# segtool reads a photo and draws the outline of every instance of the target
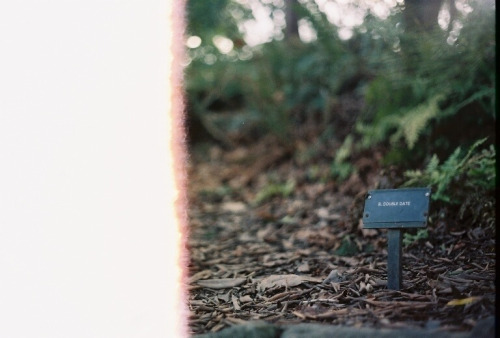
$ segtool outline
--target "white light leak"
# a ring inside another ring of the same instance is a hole
[[[191,36],[187,39],[186,44],[186,46],[189,48],[193,49],[197,48],[201,45],[202,41],[202,39],[198,36]]]
[[[224,37],[225,36],[215,35],[212,40],[214,44],[217,48],[222,54],[227,54],[233,50],[234,45],[232,41],[228,38]]]
[[[182,26],[183,0],[117,1],[87,0],[22,0],[2,3],[0,14],[0,39],[2,46],[0,69],[0,152],[2,159],[0,172],[0,337],[82,338],[93,337],[125,338],[148,337],[187,337],[187,312],[182,291],[181,240],[182,213],[179,208],[185,198],[181,184],[183,172],[181,116],[182,110],[181,77],[182,50],[184,46]]]

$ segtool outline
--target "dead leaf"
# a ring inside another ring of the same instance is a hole
[[[339,292],[340,288],[340,284],[339,283],[331,282],[331,284],[333,288],[335,291],[335,292]]]
[[[246,278],[224,278],[220,279],[211,279],[201,280],[197,281],[197,284],[203,287],[205,287],[215,289],[222,289],[229,288],[241,285],[242,284],[246,281]]]
[[[310,269],[309,265],[307,261],[303,262],[302,264],[297,267],[297,271],[300,272],[309,272],[310,270]]]
[[[467,297],[469,298],[459,299],[455,299],[450,301],[445,305],[450,306],[458,306],[470,304],[478,301],[482,298],[480,297]]]
[[[306,316],[300,312],[298,311],[292,311],[292,315],[293,314],[298,317],[302,319],[306,319]]]
[[[325,207],[324,207],[316,210],[316,213],[319,218],[327,220],[339,220],[341,217],[341,215],[334,213],[335,214],[330,214],[330,209]]]
[[[301,284],[305,282],[312,282],[319,283],[323,280],[320,278],[308,276],[302,276],[291,274],[286,275],[272,275],[267,277],[260,281],[259,286],[258,285],[259,290],[263,290],[268,289],[272,287],[277,286],[293,287]]]
[[[218,297],[218,299],[222,300],[227,303],[228,301],[229,303],[229,299],[232,292],[232,290],[229,291],[225,294],[220,295],[216,296]]]
[[[327,278],[323,280],[323,284],[330,283],[330,282],[337,283],[341,282],[345,279],[339,274],[338,270],[335,269],[330,272],[330,273],[327,277]]]
[[[241,202],[226,202],[221,205],[221,209],[224,211],[234,213],[240,213],[245,212],[247,208],[245,204]]]
[[[252,302],[253,301],[251,297],[252,296],[246,295],[245,296],[241,296],[239,299],[239,300],[241,303],[245,303]]]
[[[231,299],[235,310],[237,311],[241,310],[241,308],[236,297],[237,296],[232,295]]]
[[[194,275],[189,278],[189,284],[191,284],[201,279],[204,279],[210,277],[212,274],[213,273],[209,270],[204,270],[194,274]]]
[[[360,283],[358,287],[359,292],[362,292],[366,290],[366,283],[362,281],[360,281]]]

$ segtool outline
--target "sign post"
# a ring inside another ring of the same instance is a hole
[[[388,289],[399,290],[402,285],[402,269],[401,265],[402,251],[402,230],[409,228],[422,228],[427,225],[427,221],[430,197],[431,192],[429,188],[411,188],[409,189],[395,189],[373,190],[369,191],[366,197],[363,215],[363,220],[364,228],[370,229],[383,228],[388,228],[388,262],[387,266],[388,274]]]

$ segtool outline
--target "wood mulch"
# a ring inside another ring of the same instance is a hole
[[[403,288],[399,291],[387,290],[387,243],[384,230],[363,229],[361,218],[364,195],[368,189],[378,188],[390,181],[390,175],[378,168],[376,151],[360,161],[371,170],[364,176],[354,175],[340,186],[327,177],[332,155],[316,148],[318,156],[310,155],[315,146],[294,145],[294,149],[280,146],[271,139],[264,139],[255,145],[227,151],[215,146],[195,151],[191,158],[190,177],[189,290],[190,329],[192,334],[215,332],[227,327],[258,319],[277,324],[312,322],[359,327],[423,327],[457,331],[470,330],[478,320],[495,313],[495,229],[460,223],[455,215],[444,210],[431,210],[427,238],[417,239],[403,249]]]

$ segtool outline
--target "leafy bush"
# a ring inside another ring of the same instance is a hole
[[[369,15],[349,43],[338,43],[336,48],[331,46],[331,42],[320,37],[326,36],[322,16],[316,11],[310,10],[311,23],[318,32],[318,50],[341,51],[351,56],[336,60],[356,60],[357,64],[331,73],[335,78],[342,78],[352,69],[362,69],[375,78],[358,89],[364,92],[365,109],[359,117],[351,134],[337,151],[331,166],[331,174],[340,180],[346,179],[355,169],[350,162],[362,150],[384,143],[388,149],[385,163],[403,165],[410,168],[428,160],[428,154],[438,153],[442,156],[449,156],[457,146],[470,144],[479,138],[494,135],[494,130],[490,126],[495,122],[495,21],[494,12],[479,4],[475,4],[475,10],[467,17],[456,18],[464,25],[456,41],[446,43],[449,32],[440,30],[412,33],[401,28],[401,12],[398,7],[384,22]],[[327,86],[328,93],[334,94],[336,86]],[[468,129],[464,133],[460,128]],[[463,125],[456,129],[457,124]]]
[[[458,203],[464,201],[459,198],[471,193],[481,191],[490,191],[496,189],[496,152],[493,145],[479,152],[478,149],[480,145],[484,143],[487,139],[483,139],[474,143],[465,154],[459,147],[452,153],[448,159],[441,164],[437,156],[433,156],[424,171],[416,170],[409,170],[405,172],[407,180],[404,186],[429,186],[433,188],[432,199],[449,203]]]
[[[388,149],[384,162],[410,168],[429,161],[429,154],[438,154],[443,157],[451,156],[458,146],[470,146],[476,139],[488,137],[490,143],[494,139],[495,109],[495,24],[494,10],[479,2],[474,4],[474,11],[466,17],[459,18],[463,26],[455,41],[446,40],[448,32],[438,30],[418,33],[404,32],[397,23],[399,19],[397,11],[385,21],[368,18],[363,25],[364,31],[356,37],[362,46],[360,53],[365,59],[364,63],[376,77],[364,87],[365,109],[358,119],[352,134],[354,139],[346,139],[341,149],[351,144],[351,154],[353,158],[360,151],[382,143]],[[349,157],[337,156],[332,164],[339,168],[345,168]],[[336,173],[336,177],[346,177],[347,168],[342,175]]]

